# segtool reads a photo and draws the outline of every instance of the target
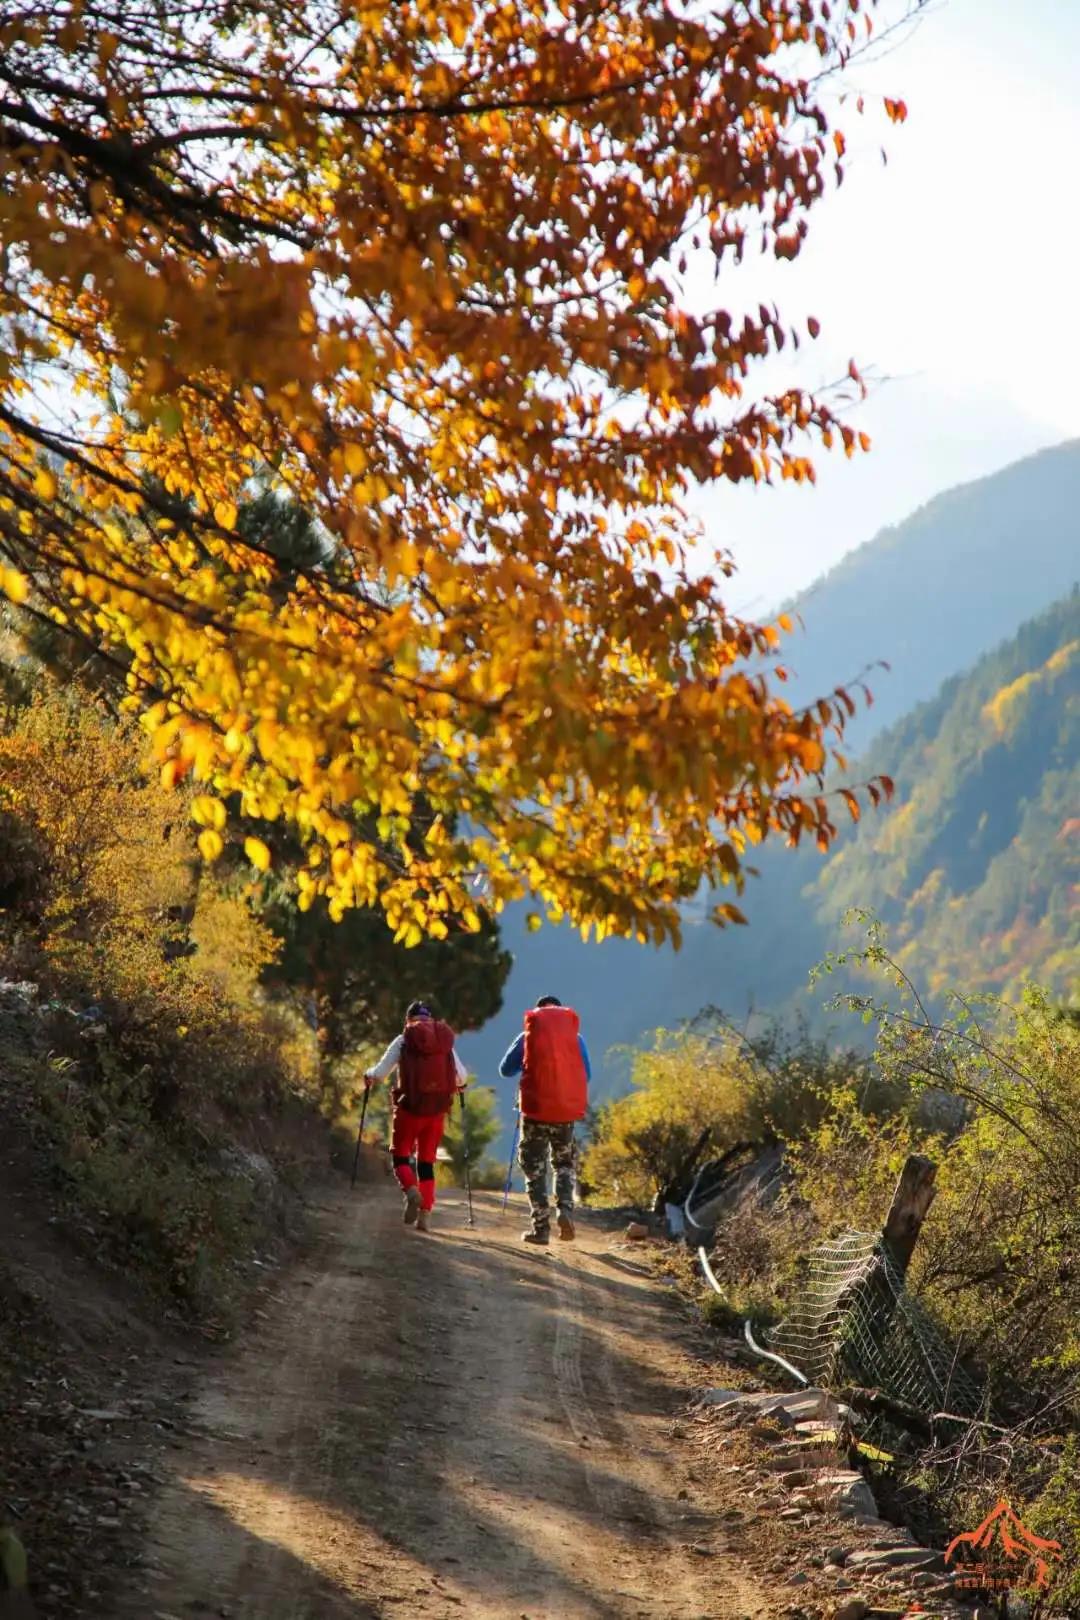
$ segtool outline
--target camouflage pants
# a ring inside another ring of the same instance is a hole
[[[555,1174],[555,1199],[557,1206],[569,1210],[573,1209],[577,1153],[574,1123],[554,1124],[523,1118],[518,1156],[520,1167],[525,1178],[534,1227],[539,1230],[550,1223],[549,1186],[549,1166],[553,1163]]]

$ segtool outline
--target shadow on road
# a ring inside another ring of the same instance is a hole
[[[465,1229],[463,1206],[451,1196],[440,1206],[440,1235],[427,1240],[401,1226],[395,1200],[377,1183],[324,1215],[324,1246],[308,1275],[289,1279],[273,1320],[234,1360],[204,1400],[199,1418],[216,1437],[192,1446],[161,1517],[153,1603],[176,1616],[220,1613],[223,1603],[238,1620],[362,1620],[384,1615],[514,1617],[607,1620],[685,1613],[683,1522],[688,1512],[664,1473],[663,1426],[686,1396],[660,1352],[678,1325],[661,1291],[601,1272],[595,1236],[578,1247],[535,1253],[518,1247],[516,1220],[499,1221],[495,1199],[481,1201],[478,1230]],[[635,1418],[634,1446],[627,1447],[627,1413]]]

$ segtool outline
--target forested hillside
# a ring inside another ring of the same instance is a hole
[[[1076,990],[1080,959],[1080,592],[1074,591],[977,664],[970,674],[949,681],[938,696],[885,733],[868,756],[867,766],[896,776],[898,801],[888,815],[863,821],[858,835],[827,861],[812,887],[817,922],[826,933],[847,907],[871,905],[887,923],[902,960],[930,990],[964,981],[1011,992],[1030,974],[1064,999]]]

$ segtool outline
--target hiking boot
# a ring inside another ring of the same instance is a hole
[[[560,1240],[573,1241],[576,1234],[575,1224],[569,1210],[560,1209],[558,1213],[558,1228]]]
[[[413,1225],[417,1223],[420,1207],[420,1199],[419,1190],[415,1185],[406,1190],[404,1202],[403,1218],[406,1225]]]
[[[416,1218],[417,1229],[422,1232],[426,1233],[430,1233],[431,1229],[431,1216],[432,1212],[428,1209],[421,1207]]]
[[[522,1241],[528,1244],[540,1246],[546,1246],[550,1244],[550,1230],[546,1225],[540,1228],[531,1228],[522,1234]]]

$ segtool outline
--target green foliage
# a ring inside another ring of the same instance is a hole
[[[236,531],[248,544],[289,566],[298,573],[324,572],[333,562],[335,553],[332,539],[303,506],[267,487],[238,507]]]
[[[40,1064],[34,1082],[40,1117],[52,1138],[58,1167],[65,1174],[68,1197],[88,1214],[100,1231],[105,1252],[125,1268],[134,1266],[171,1302],[199,1315],[220,1317],[230,1307],[237,1267],[266,1229],[265,1186],[238,1167],[194,1123],[176,1117],[163,1127],[152,1119],[152,1078],[146,1070],[133,1074],[124,1067],[106,1040],[99,1042],[93,1079],[69,1060],[53,1058]]]
[[[27,1558],[21,1542],[13,1530],[6,1526],[0,1528],[0,1574],[2,1578],[0,1585],[0,1592],[9,1591],[24,1592],[28,1583]]]
[[[830,856],[765,846],[755,854],[760,873],[742,899],[751,927],[720,932],[703,924],[704,905],[689,904],[679,957],[614,942],[586,947],[568,927],[526,934],[521,913],[507,913],[502,927],[517,961],[511,986],[524,996],[538,986],[570,984],[589,1016],[587,1034],[597,1059],[596,1096],[624,1078],[604,1052],[641,1043],[654,1025],[670,1025],[721,995],[728,1010],[783,1015],[807,1006],[806,971],[835,941],[840,918],[851,905],[872,908],[888,921],[906,965],[933,991],[954,983],[1015,998],[1026,980],[1045,984],[1058,1001],[1079,1001],[1080,909],[1075,903],[1080,845],[1080,712],[1075,665],[1047,667],[1080,633],[1080,597],[1072,593],[1046,609],[1047,595],[1069,587],[1077,572],[1071,530],[1060,518],[1080,484],[1080,442],[968,490],[954,492],[850,557],[800,604],[808,625],[791,652],[801,694],[810,700],[845,671],[886,656],[894,668],[870,676],[875,707],[851,722],[856,736],[884,713],[895,721],[859,762],[859,774],[888,773],[897,785],[893,803],[846,828]],[[988,709],[1003,688],[1042,670],[1000,734]],[[1014,533],[1034,529],[1041,530],[1031,577],[1006,570]],[[958,667],[965,670],[902,721],[896,714]],[[999,533],[993,501],[1000,482],[1010,488]],[[977,544],[983,557],[975,594],[970,560]],[[1041,614],[1017,632],[1021,612]],[[1031,500],[1028,510],[1017,505],[1017,488]],[[887,600],[887,619],[872,609]]]
[[[887,949],[880,924],[871,923],[866,950],[851,955],[894,986],[892,996],[849,995],[841,999],[872,1018],[877,1029],[876,1067],[911,1098],[902,1121],[892,1127],[856,1122],[851,1098],[838,1097],[801,1161],[801,1190],[820,1208],[856,1208],[868,1178],[882,1188],[912,1147],[939,1160],[936,1197],[916,1258],[915,1274],[927,1300],[947,1328],[964,1342],[989,1372],[1007,1405],[1036,1408],[1049,1389],[1064,1399],[1080,1366],[1080,1272],[1075,1259],[1080,1228],[1080,1028],[1033,988],[1017,1007],[989,998],[953,997],[953,1016],[932,1020],[906,974]],[[846,1147],[853,1135],[863,1138],[853,1153]]]
[[[1037,1534],[1059,1541],[1062,1549],[1060,1560],[1055,1564],[1056,1579],[1043,1600],[1045,1612],[1071,1617],[1080,1616],[1080,1436],[1071,1433],[1060,1448],[1055,1467],[1038,1495],[1024,1507],[1023,1516],[1025,1524]]]
[[[678,1032],[656,1031],[651,1046],[633,1054],[630,1093],[599,1108],[583,1163],[583,1177],[602,1200],[646,1206],[678,1173],[706,1127],[711,1156],[718,1156],[739,1143],[760,1143],[803,1130],[822,1113],[831,1090],[855,1075],[863,1088],[873,1082],[864,1058],[851,1051],[834,1051],[799,1027],[793,1034],[775,1025],[752,1039],[737,1034],[717,1013],[706,1013],[692,1027]]]
[[[500,1134],[502,1123],[498,1115],[496,1095],[492,1087],[470,1085],[464,1094],[465,1130],[463,1126],[461,1102],[456,1102],[447,1123],[443,1144],[450,1157],[445,1169],[456,1184],[465,1185],[465,1145],[467,1136],[470,1173],[474,1187],[502,1185],[502,1173],[498,1164],[487,1155],[487,1150]]]

